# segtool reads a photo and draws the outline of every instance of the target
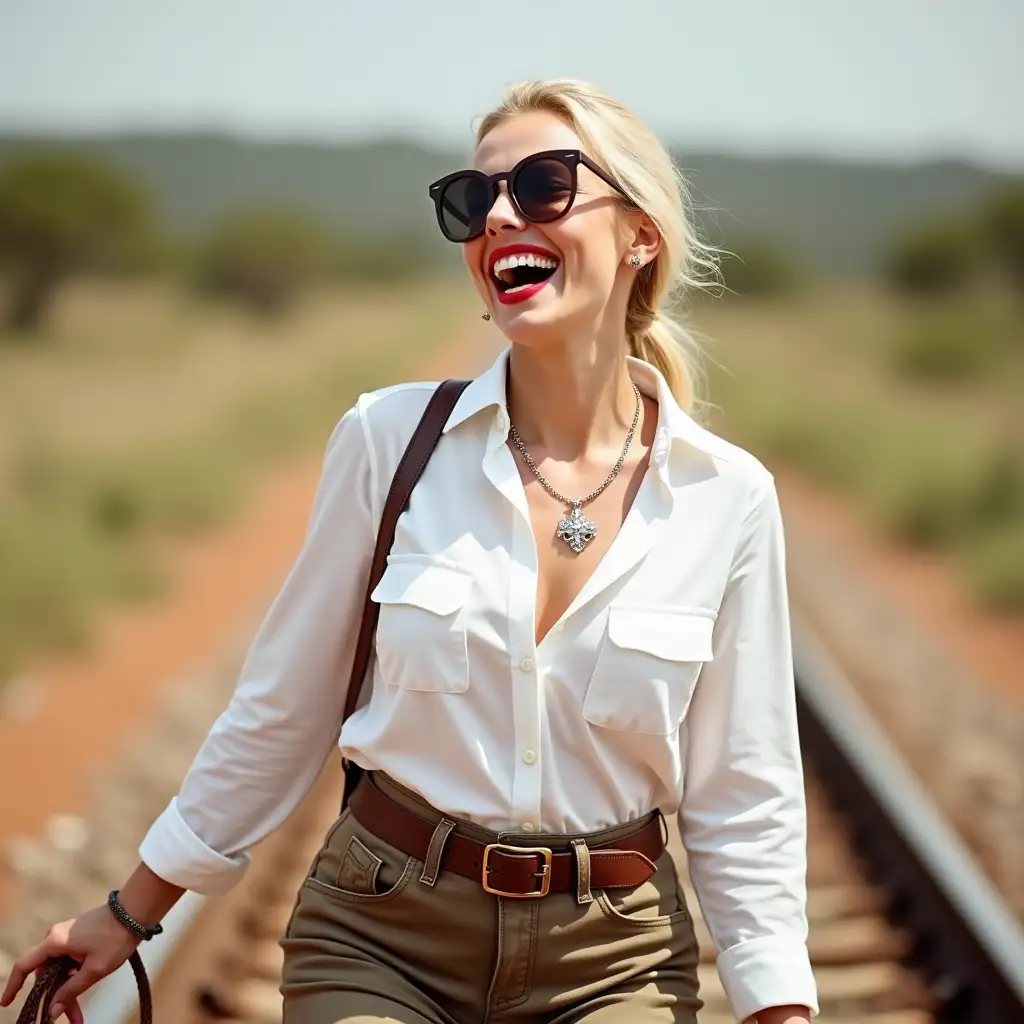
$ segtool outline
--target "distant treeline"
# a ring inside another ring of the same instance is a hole
[[[317,222],[343,234],[407,234],[433,245],[442,258],[450,251],[437,236],[427,192],[428,182],[466,163],[471,146],[424,146],[404,139],[326,143],[276,142],[197,134],[127,134],[91,137],[0,136],[0,166],[38,148],[83,154],[127,174],[145,188],[173,231],[202,232],[238,207],[279,206],[306,208]],[[798,263],[824,274],[872,273],[880,253],[894,236],[938,212],[953,215],[973,208],[980,198],[1009,183],[1011,177],[957,161],[904,165],[789,157],[747,157],[675,147],[675,157],[691,184],[694,204],[710,241],[726,245],[731,238],[758,239],[778,245]]]
[[[38,325],[55,290],[67,276],[84,270],[110,273],[175,272],[205,292],[241,299],[263,314],[283,310],[306,285],[329,279],[388,279],[454,266],[458,252],[438,238],[425,184],[461,161],[459,156],[402,142],[322,146],[244,142],[222,138],[127,137],[89,140],[0,139],[0,270],[7,280],[7,319],[23,330]],[[986,265],[1000,265],[1021,285],[1021,181],[960,164],[885,167],[806,160],[759,160],[706,155],[677,158],[691,181],[693,200],[705,237],[723,250],[723,275],[729,291],[744,294],[788,291],[807,279],[839,274],[884,275],[896,286],[911,291],[939,291],[960,286]]]
[[[967,209],[950,212],[939,209],[892,234],[879,249],[873,268],[874,274],[896,290],[907,295],[936,298],[963,291],[981,279],[1008,286],[1024,299],[1024,177],[1014,182],[996,186]],[[779,294],[795,290],[815,275],[815,269],[797,261],[783,239],[741,239],[726,243],[720,262],[725,286],[733,293],[752,295]]]
[[[0,274],[8,292],[2,318],[20,334],[29,334],[41,325],[58,286],[73,275],[83,273],[128,276],[163,272],[177,275],[201,293],[239,300],[263,316],[283,312],[306,287],[331,280],[378,281],[409,277],[435,265],[423,247],[410,234],[341,234],[317,219],[307,207],[268,203],[237,207],[215,219],[201,231],[173,231],[144,185],[123,171],[78,153],[38,150],[0,166]]]

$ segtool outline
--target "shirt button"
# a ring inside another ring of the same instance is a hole
[[[563,632],[566,627],[566,624],[564,620],[560,620],[554,627],[556,632]]]
[[[532,749],[527,749],[522,753],[523,761],[528,764],[533,764],[537,759],[536,751]]]
[[[497,426],[500,430],[504,430],[508,428],[509,424],[508,418],[503,411],[499,411],[496,417],[496,422]]]
[[[524,672],[531,672],[534,668],[534,660],[529,657],[524,657],[520,663],[520,669]]]
[[[522,831],[528,833],[533,832],[535,828],[534,822],[530,821],[526,821],[522,823]]]

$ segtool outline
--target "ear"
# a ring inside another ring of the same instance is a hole
[[[642,266],[646,266],[654,260],[662,248],[662,236],[653,219],[643,211],[636,211],[630,214],[627,236],[627,247],[623,258],[628,259],[634,255],[639,257]]]

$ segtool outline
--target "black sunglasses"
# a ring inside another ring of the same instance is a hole
[[[446,175],[429,186],[429,192],[434,201],[440,230],[450,242],[463,243],[480,236],[485,231],[487,215],[499,195],[499,181],[507,181],[509,199],[521,218],[532,223],[551,222],[565,215],[571,207],[577,194],[577,171],[580,164],[588,168],[629,201],[629,196],[602,168],[579,150],[549,150],[527,156],[508,171],[489,175],[477,170],[462,170]]]

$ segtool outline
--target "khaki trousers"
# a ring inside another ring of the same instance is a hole
[[[283,942],[284,1024],[524,1024],[528,1022],[614,1024],[696,1024],[698,947],[671,856],[665,851],[651,880],[635,889],[551,893],[540,899],[501,898],[485,892],[480,883],[437,867],[449,828],[483,843],[498,841],[497,835],[466,822],[452,821],[392,780],[377,773],[361,784],[373,784],[415,813],[439,825],[425,863],[378,840],[346,810],[332,826],[301,887]],[[574,836],[515,835],[515,842],[569,850]],[[643,825],[643,821],[584,836],[591,845],[613,842]],[[576,843],[577,859],[587,856]]]

